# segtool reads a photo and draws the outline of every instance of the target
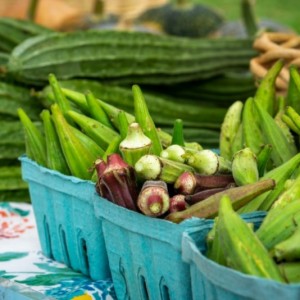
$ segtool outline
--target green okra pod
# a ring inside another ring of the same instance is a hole
[[[133,84],[132,88],[134,100],[134,110],[135,116],[137,123],[139,123],[145,135],[149,137],[152,142],[152,148],[151,152],[155,155],[160,155],[161,151],[163,150],[161,142],[158,135],[156,127],[150,114],[145,100],[141,90],[139,86]]]
[[[43,110],[41,113],[41,117],[43,121],[46,145],[47,155],[47,167],[50,169],[55,170],[64,174],[69,175],[70,173],[68,166],[63,153],[55,127],[51,119],[51,115],[49,110]]]
[[[256,232],[257,236],[262,242],[268,250],[271,250],[274,246],[290,237],[294,232],[300,220],[300,215],[299,211],[300,207],[300,201],[292,201],[283,207],[275,208],[270,210],[260,226]]]
[[[295,65],[291,65],[289,68],[289,73],[290,77],[288,87],[286,99],[287,103],[288,106],[292,106],[295,110],[296,112],[300,114],[300,77],[298,69],[299,68]]]
[[[278,61],[274,63],[272,67],[268,70],[267,74],[265,75],[263,79],[260,83],[255,95],[254,99],[258,102],[262,109],[269,113],[269,115],[273,116],[275,112],[274,106],[276,97],[276,87],[275,85],[277,77],[279,74],[284,65],[284,61],[282,60],[278,60]]]
[[[242,114],[242,126],[243,142],[245,146],[245,147],[249,147],[255,154],[258,154],[261,150],[262,145],[264,144],[264,140],[262,132],[259,126],[259,121],[255,112],[254,102],[253,98],[248,98],[244,104],[244,108]]]
[[[300,281],[300,271],[299,273],[300,266],[300,262],[298,261],[294,262],[288,262],[282,263],[278,265],[280,271],[286,282],[291,283],[299,283]]]
[[[63,152],[72,175],[82,179],[90,179],[92,175],[90,170],[98,157],[92,153],[91,149],[76,136],[64,117],[58,105],[56,104],[51,106],[52,116],[54,123],[60,142]]]
[[[206,253],[206,256],[210,259],[222,265],[227,265],[226,260],[218,232],[218,217],[215,217],[213,227],[208,234],[206,239],[207,243],[209,246]]]
[[[275,180],[276,186],[273,190],[259,196],[239,210],[240,213],[245,213],[252,212],[258,210],[268,210],[276,200],[280,194],[284,191],[286,181],[291,178],[291,177],[300,164],[300,154],[297,154],[285,163],[267,172],[264,176],[259,179],[262,180],[269,178]]]
[[[203,149],[205,150],[195,151],[188,151],[184,154],[184,158],[186,158],[186,160],[187,164],[194,168],[199,174],[208,175],[220,174],[227,173],[231,173],[231,161],[228,160],[219,155],[217,155],[214,151],[207,149]]]
[[[78,106],[83,113],[88,114],[89,114],[89,107],[87,103],[85,95],[79,92],[64,88],[62,88],[62,90],[64,94],[67,98],[68,99]],[[113,126],[119,129],[118,115],[120,111],[120,109],[101,100],[97,99],[100,105],[107,115]],[[128,120],[128,123],[132,123],[135,119],[134,116],[126,112],[126,116]]]
[[[74,125],[73,120],[68,117],[67,113],[70,109],[71,111],[71,106],[69,102],[62,91],[60,86],[55,75],[51,73],[48,78],[51,87],[54,95],[54,99],[56,103],[58,103],[59,106],[62,112],[67,120],[69,124]]]
[[[101,148],[105,150],[113,138],[119,135],[116,131],[95,120],[80,113],[73,111],[68,111],[68,116],[71,117],[74,122],[80,126],[85,133],[87,135],[95,141]]]
[[[300,130],[300,114],[291,106],[287,106],[285,110],[285,115],[292,121],[294,125],[297,129],[298,130]]]
[[[270,256],[264,246],[253,231],[247,224],[234,210],[232,206],[232,202],[229,196],[225,196],[221,199],[218,220],[217,233],[219,236],[220,242],[226,258],[226,261],[230,267],[243,273],[268,279],[272,279],[279,282],[284,282],[284,280],[280,273],[276,264]]]
[[[290,143],[282,131],[278,126],[273,118],[262,108],[258,102],[254,101],[255,107],[258,114],[259,119],[263,134],[264,134],[265,142],[272,145],[273,149],[271,156],[275,166],[278,166],[282,164],[287,161],[294,156],[297,152],[295,145]]]
[[[244,148],[234,154],[232,162],[232,174],[236,184],[239,186],[253,183],[258,181],[259,177],[258,167],[257,162],[257,158],[253,151],[249,148]]]
[[[243,148],[244,148],[244,141],[243,130],[243,126],[242,122],[241,122],[238,128],[236,135],[235,135],[231,145],[231,151],[232,155]]]
[[[101,106],[99,102],[95,97],[93,93],[89,92],[86,95],[86,100],[89,110],[89,112],[92,118],[108,127],[112,129],[114,129],[113,125],[112,124],[107,115]]]
[[[104,161],[106,161],[108,156],[114,153],[118,153],[119,155],[119,148],[121,141],[122,141],[120,136],[116,136],[111,142],[106,149],[104,154],[102,158],[103,158]]]
[[[277,261],[296,261],[300,259],[300,228],[298,225],[297,227],[291,236],[285,240],[277,244],[271,252],[273,254]]]
[[[232,144],[235,137],[238,131],[238,129],[241,123],[242,112],[243,108],[243,102],[239,101],[235,101],[228,109],[225,115],[223,122],[221,126],[220,139],[219,143],[221,156],[225,158],[226,159],[231,160],[233,155],[232,150]]]
[[[69,126],[72,132],[85,146],[89,148],[90,152],[96,157],[103,157],[103,156],[105,152],[96,142],[80,130],[70,125]]]
[[[289,117],[285,112],[281,117],[282,121],[286,124],[289,129],[298,135],[300,135],[300,128],[296,125],[291,117]]]
[[[123,158],[125,162],[132,166],[134,166],[137,161],[143,156],[149,154],[152,145],[152,141],[144,134],[138,123],[135,122],[129,125],[127,134],[126,138],[122,140],[119,146],[119,148],[122,154]]]
[[[271,208],[272,209],[279,208],[283,208],[289,203],[293,201],[298,201],[299,198],[300,200],[300,176],[298,175],[295,179],[291,180],[285,182],[285,189],[276,200],[273,204]]]
[[[128,120],[126,116],[126,113],[122,110],[121,109],[118,115],[119,130],[120,134],[122,140],[126,138],[128,132],[128,128],[129,124]]]
[[[192,217],[205,218],[211,218],[215,216],[218,212],[221,199],[225,194],[231,199],[233,207],[236,210],[240,208],[253,199],[257,196],[261,194],[274,188],[276,183],[271,178],[251,184],[227,189],[221,192],[215,194],[195,204],[183,211],[178,212],[169,214],[166,219],[175,223],[179,223],[184,220]]]
[[[285,109],[286,105],[285,104],[285,100],[283,96],[279,96],[277,101],[279,105],[278,110],[274,118],[274,119],[276,123],[283,133],[287,140],[290,145],[290,147],[294,149],[295,152],[297,152],[294,136],[291,131],[288,125],[283,121],[282,117],[285,113]]]
[[[171,144],[173,145],[175,144],[180,146],[184,146],[184,140],[183,125],[183,121],[180,119],[176,119],[174,122],[172,137],[172,141]]]
[[[257,156],[257,164],[259,175],[259,177],[261,177],[265,175],[267,168],[268,164],[270,161],[272,149],[272,145],[270,144],[265,144],[260,151]]]
[[[24,130],[26,147],[26,152],[29,158],[33,159],[35,161],[39,164],[43,166],[47,166],[46,151],[46,143],[45,138],[28,116],[25,111],[21,108],[20,107],[17,111],[21,122],[23,126]]]

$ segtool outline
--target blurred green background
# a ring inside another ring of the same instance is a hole
[[[258,19],[270,19],[292,27],[295,31],[300,32],[300,0],[259,0],[255,2],[255,7],[254,11]],[[240,0],[194,0],[195,3],[204,4],[214,8],[218,11],[227,19],[231,20],[235,20],[240,18]]]

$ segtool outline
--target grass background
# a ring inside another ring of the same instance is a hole
[[[300,0],[256,0],[255,3],[254,10],[255,14],[258,19],[270,19],[279,22],[292,28],[297,32],[300,33]],[[240,18],[240,0],[193,0],[195,3],[204,4],[216,9],[218,11],[223,15],[225,19],[230,20],[236,20]]]

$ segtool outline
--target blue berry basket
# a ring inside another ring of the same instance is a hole
[[[45,256],[52,258],[67,265],[73,269],[89,276],[95,280],[110,278],[110,273],[107,254],[102,231],[102,223],[100,218],[96,218],[94,211],[93,200],[96,194],[95,189],[95,184],[90,181],[82,180],[72,176],[67,176],[39,165],[25,156],[20,157],[22,169],[22,176],[25,181],[28,182],[30,195],[36,221],[41,248]]]
[[[141,299],[162,300],[172,300],[191,299],[191,285],[189,269],[189,265],[182,261],[181,246],[182,234],[187,230],[194,230],[199,229],[204,220],[196,218],[189,219],[179,224],[157,218],[152,218],[116,205],[109,201],[98,196],[94,201],[96,215],[102,220],[103,232],[108,254],[109,262],[115,291],[118,299],[128,299],[137,300]]]
[[[295,300],[300,299],[300,284],[283,284],[278,282],[244,274],[235,270],[220,265],[209,259],[203,254],[206,250],[205,241],[207,234],[212,227],[213,222],[207,222],[205,226],[200,231],[196,231],[192,233],[184,233],[182,241],[182,257],[185,262],[189,263],[190,268],[192,291],[192,300],[199,300],[260,300],[265,299],[280,300],[284,299]],[[252,214],[244,215],[243,218],[248,222],[253,222],[255,226],[259,226],[266,214],[257,212]]]

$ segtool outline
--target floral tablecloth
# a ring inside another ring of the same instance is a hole
[[[41,252],[32,208],[31,204],[7,202],[0,202],[0,299],[2,294],[8,299],[25,299],[20,296],[25,295],[30,299],[63,299],[86,300],[94,299],[97,300],[112,300],[116,299],[112,283],[110,279],[106,280],[93,281],[87,277],[79,273],[74,271],[62,264],[46,258]],[[12,297],[10,292],[14,293]]]

